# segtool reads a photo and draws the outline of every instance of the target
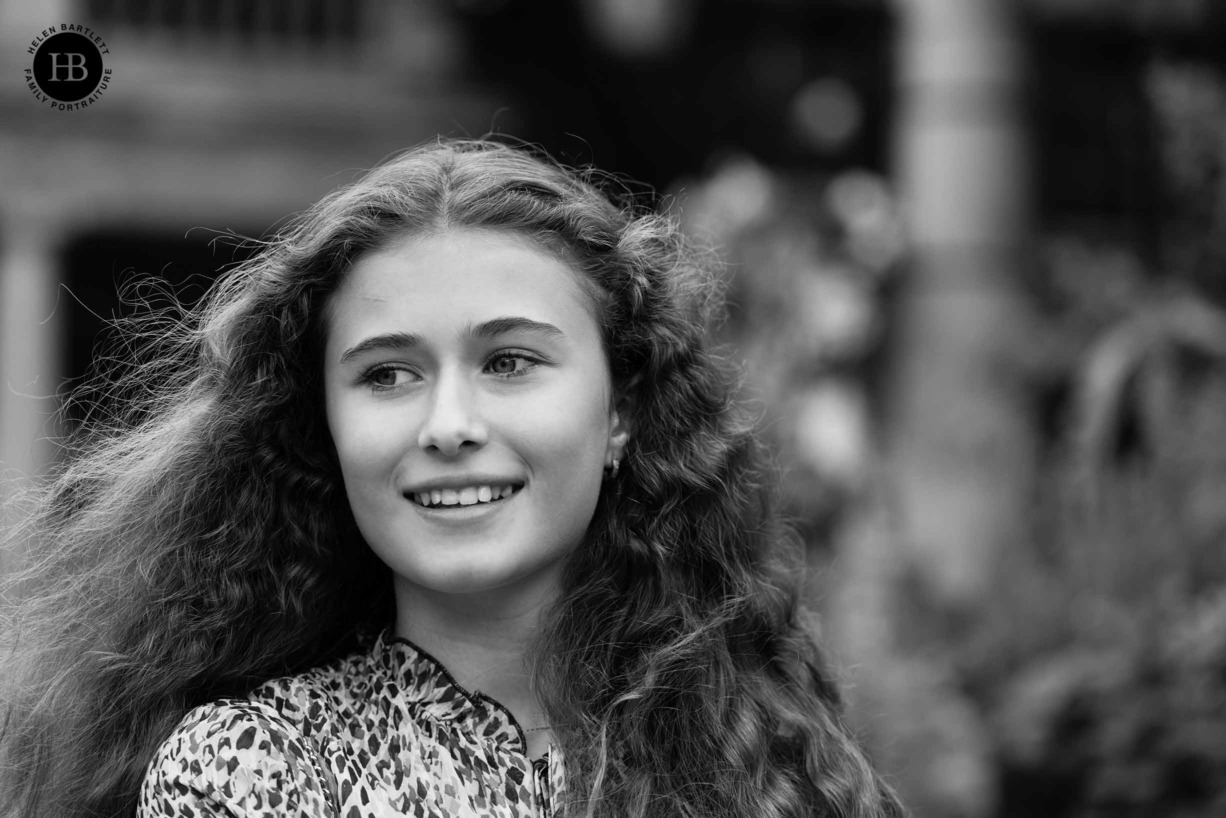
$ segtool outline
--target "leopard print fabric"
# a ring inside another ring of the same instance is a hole
[[[298,676],[269,681],[245,699],[222,700],[192,710],[162,745],[148,767],[140,795],[137,818],[382,818],[392,816],[490,818],[550,818],[564,779],[562,762],[555,747],[534,763],[527,756],[524,735],[510,712],[489,697],[462,689],[436,659],[409,642],[384,634],[366,651]]]

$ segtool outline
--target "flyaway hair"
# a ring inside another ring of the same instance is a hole
[[[536,687],[566,759],[570,816],[899,816],[903,812],[845,727],[832,675],[800,618],[798,552],[773,508],[774,477],[736,400],[736,369],[709,347],[708,323],[719,302],[710,263],[686,244],[673,220],[647,210],[592,172],[573,172],[534,151],[483,140],[434,142],[399,155],[295,218],[251,260],[227,272],[199,306],[178,317],[153,313],[128,331],[124,344],[140,349],[97,380],[108,404],[68,441],[52,475],[26,499],[34,511],[12,537],[30,544],[29,566],[6,593],[21,598],[4,609],[0,737],[0,816],[130,816],[146,763],[189,708],[340,657],[392,620],[390,576],[362,541],[350,513],[323,411],[321,368],[327,302],[357,257],[403,236],[461,228],[513,232],[567,263],[592,299],[619,402],[633,432],[616,479],[606,484],[587,535],[568,563],[563,588],[534,645]]]

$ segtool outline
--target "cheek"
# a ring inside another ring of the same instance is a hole
[[[528,441],[541,460],[552,464],[555,470],[581,478],[594,475],[599,482],[609,431],[609,420],[606,393],[598,383],[578,385],[538,406],[534,412],[521,416],[519,425],[524,439]]]
[[[342,401],[328,403],[328,425],[343,475],[347,483],[385,470],[390,462],[394,462],[394,427],[383,420],[368,417]]]

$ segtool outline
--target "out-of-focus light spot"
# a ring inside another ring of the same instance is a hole
[[[799,396],[795,405],[795,442],[799,459],[822,475],[852,489],[862,483],[867,463],[869,447],[869,431],[867,402],[861,390],[854,385],[837,379],[828,379],[813,386]]]
[[[692,15],[692,4],[690,0],[583,0],[581,6],[588,24],[596,39],[612,52],[627,57],[650,57],[673,51],[682,44],[687,36]]]
[[[793,99],[791,107],[791,119],[800,137],[811,147],[822,152],[830,152],[841,148],[854,137],[859,130],[863,117],[862,106],[853,88],[845,81],[831,76],[813,80],[803,86]]]
[[[859,169],[838,174],[827,186],[825,193],[828,207],[848,232],[847,249],[855,260],[872,270],[881,270],[896,260],[903,250],[905,241],[896,203],[884,180],[875,174]]]
[[[854,270],[820,266],[796,278],[792,289],[795,320],[801,341],[810,353],[830,359],[848,359],[863,353],[875,337],[878,330],[876,312],[867,288],[857,278]]]
[[[686,217],[692,229],[698,234],[725,240],[731,235],[763,220],[771,210],[774,193],[773,181],[770,173],[752,158],[745,156],[738,156],[724,162],[685,208]]]
[[[854,170],[840,174],[831,181],[826,190],[828,204],[841,222],[852,229],[867,229],[879,225],[892,218],[893,200],[883,180],[876,175],[865,171]]]

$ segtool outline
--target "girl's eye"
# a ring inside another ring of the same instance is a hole
[[[493,374],[503,377],[514,377],[526,374],[534,368],[538,362],[534,359],[523,354],[507,353],[501,353],[491,359],[487,367]]]
[[[377,391],[392,389],[402,386],[411,379],[412,373],[400,367],[385,365],[372,368],[363,375],[363,380]]]

